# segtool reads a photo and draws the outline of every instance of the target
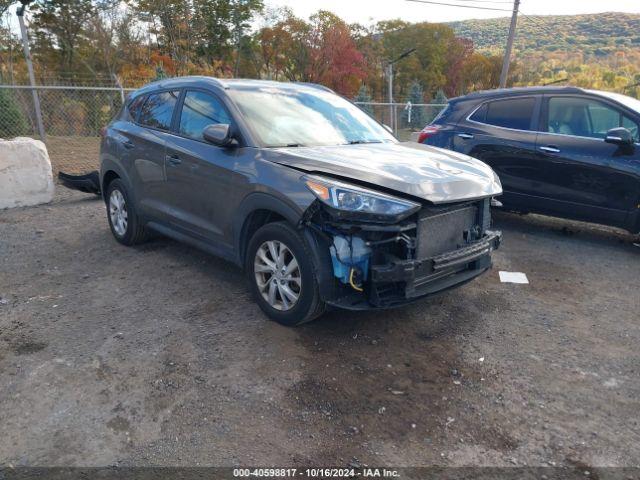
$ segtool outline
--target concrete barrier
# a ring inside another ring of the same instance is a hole
[[[24,206],[36,205],[49,202],[53,199],[54,187],[51,164],[45,145],[40,141],[29,138],[20,137],[12,140],[0,140],[0,209]]]

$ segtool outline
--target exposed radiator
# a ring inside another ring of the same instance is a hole
[[[430,258],[463,247],[480,235],[483,229],[484,215],[479,215],[479,208],[484,209],[484,202],[479,202],[474,204],[470,204],[438,210],[434,209],[424,209],[420,215],[418,229],[417,259],[423,259]]]

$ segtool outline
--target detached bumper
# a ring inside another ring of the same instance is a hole
[[[464,247],[423,260],[398,260],[382,265],[371,265],[371,279],[366,297],[351,295],[335,299],[327,303],[343,308],[357,310],[392,307],[408,303],[426,296],[432,295],[463,284],[482,274],[491,267],[491,252],[499,247],[502,237],[501,231],[487,231],[483,238]]]

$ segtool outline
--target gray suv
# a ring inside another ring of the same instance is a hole
[[[139,244],[152,231],[177,239],[233,262],[244,268],[257,303],[269,317],[285,325],[296,325],[316,318],[329,306],[353,310],[393,307],[463,284],[491,268],[490,254],[500,243],[501,233],[490,229],[490,201],[502,192],[499,179],[487,165],[468,156],[415,143],[400,143],[385,128],[352,103],[318,85],[245,80],[221,80],[205,77],[186,77],[155,82],[133,93],[117,116],[102,133],[100,181],[112,233],[122,245]]]

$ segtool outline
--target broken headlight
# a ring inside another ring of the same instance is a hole
[[[319,200],[331,208],[335,216],[339,217],[388,223],[395,222],[405,218],[420,209],[421,205],[417,203],[353,185],[343,183],[329,179],[314,177],[306,177],[305,181],[307,186]]]

